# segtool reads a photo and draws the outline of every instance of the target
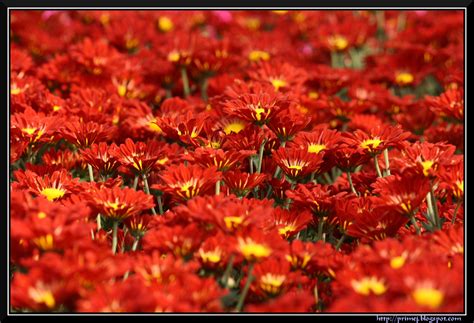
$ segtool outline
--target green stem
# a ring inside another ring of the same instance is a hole
[[[143,178],[145,193],[148,193],[146,194],[151,195],[149,188],[148,182],[145,174],[143,174],[142,178]],[[157,214],[153,206],[151,209],[153,215],[156,215]]]
[[[357,196],[359,196],[359,193],[358,193],[353,185],[353,184],[350,171],[347,171],[347,175],[348,181],[349,182],[351,191]]]
[[[252,262],[249,266],[248,272],[247,275],[247,280],[243,290],[239,298],[235,311],[240,312],[242,310],[246,296],[250,287],[252,281],[254,277],[253,277],[252,273],[254,265]]]
[[[139,178],[137,174],[134,179],[133,185],[133,189],[136,190],[137,190],[138,182],[138,178]]]
[[[249,159],[250,174],[254,173],[254,167],[253,160],[253,156],[250,156]]]
[[[132,247],[132,251],[136,251],[136,249],[137,249],[140,238],[139,237],[135,237],[134,243],[133,243]],[[123,279],[124,281],[128,278],[130,271],[127,271],[124,275]]]
[[[266,141],[267,140],[263,140],[263,141],[260,147],[259,152],[259,156],[257,168],[257,173],[261,173],[261,170],[263,158],[264,148]]]
[[[378,163],[377,155],[374,155],[374,163],[375,167],[378,177],[383,177]]]
[[[414,215],[412,214],[411,213],[410,218],[411,222],[415,228],[418,236],[422,235],[421,234],[421,232],[420,228],[417,223]]]
[[[227,265],[223,275],[221,279],[221,281],[227,289],[228,285],[228,279],[233,266],[233,263],[235,256],[232,254],[230,257]]]
[[[338,241],[335,247],[336,250],[339,250],[346,237],[346,233],[345,235],[344,233]]]
[[[462,199],[459,199],[459,200],[456,205],[453,215],[453,217],[451,223],[454,224],[456,219],[456,217],[458,210],[462,203]]]
[[[113,223],[113,235],[112,246],[112,250],[113,254],[116,254],[117,244],[118,240],[117,238],[118,230],[118,226],[119,222],[116,220],[114,220]]]
[[[163,205],[162,201],[161,196],[160,194],[157,198],[158,204],[159,214],[162,215],[163,215],[164,211],[163,210]]]
[[[387,176],[391,175],[389,163],[388,149],[384,149],[383,153],[384,157],[385,167],[385,174],[386,172],[385,176]]]
[[[221,185],[220,180],[218,180],[215,185],[215,195],[219,195],[220,193],[220,187]]]
[[[96,218],[97,227],[97,231],[98,233],[101,229],[101,214],[99,213]]]
[[[322,240],[324,224],[324,218],[322,217],[319,218],[318,227],[318,241],[321,240]]]
[[[170,89],[166,88],[165,89],[165,98],[167,98],[167,99],[172,97],[172,93]]]
[[[437,205],[437,201],[434,193],[433,182],[431,182],[430,187],[431,198],[433,210],[434,212],[434,217],[435,223],[438,229],[441,229],[441,222],[439,216],[438,208]]]
[[[333,183],[331,178],[328,173],[329,172],[325,172],[323,175],[328,184],[332,184]]]
[[[186,98],[190,96],[190,92],[189,81],[187,73],[186,68],[187,67],[183,66],[181,68],[181,76],[183,85],[184,97]]]
[[[90,182],[94,182],[94,178],[93,169],[91,165],[90,164],[86,165],[88,166],[88,170],[89,174]]]
[[[310,177],[310,181],[314,184],[317,184],[317,179],[315,178],[316,176],[316,172],[312,172]]]

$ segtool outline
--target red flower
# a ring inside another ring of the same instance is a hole
[[[323,161],[323,153],[317,155],[310,153],[306,150],[302,150],[297,148],[286,148],[281,147],[276,151],[274,151],[273,155],[275,163],[280,166],[283,172],[292,180],[296,180],[300,178],[304,177],[314,172],[319,172],[320,166]]]
[[[103,176],[107,176],[113,173],[120,165],[118,159],[114,156],[114,152],[119,148],[114,144],[108,146],[105,142],[101,142],[98,144],[92,144],[90,148],[85,149],[81,150],[82,158],[97,171]]]
[[[438,97],[430,97],[426,98],[427,105],[438,115],[444,117],[444,116],[453,118],[459,120],[463,120],[464,116],[464,93],[463,89],[449,89]]]
[[[90,192],[84,193],[91,207],[98,213],[107,218],[108,218],[120,221],[154,207],[153,197],[141,191],[136,191],[129,188],[112,187],[114,188],[101,187],[103,188],[91,188]]]
[[[209,193],[213,189],[215,184],[220,178],[220,174],[215,167],[212,167],[204,169],[197,165],[187,166],[183,164],[176,166],[169,166],[159,177],[164,181],[164,185],[152,185],[152,188],[160,189],[169,194],[177,201],[184,201],[199,195],[204,195]]]
[[[409,137],[410,133],[404,131],[398,126],[393,127],[393,126],[378,126],[371,129],[370,133],[366,133],[360,130],[356,130],[354,133],[345,133],[344,143],[345,142],[351,147],[360,149],[370,154],[378,154],[390,147],[402,147],[403,141]]]
[[[240,197],[244,197],[248,195],[254,188],[259,186],[268,178],[268,174],[254,173],[245,173],[237,170],[235,171],[228,171],[223,174],[223,179],[230,192]]]
[[[47,116],[43,113],[38,113],[29,107],[22,113],[16,113],[12,115],[11,122],[11,127],[12,137],[18,137],[22,141],[29,143],[43,143],[52,141],[52,136],[57,127],[58,118]]]
[[[374,189],[373,193],[380,195],[375,200],[376,205],[386,207],[399,213],[408,216],[413,215],[424,200],[427,194],[430,190],[430,185],[428,180],[424,177],[417,174],[404,173],[400,175],[393,175],[382,178],[377,178],[377,181],[373,185]]]
[[[118,162],[132,171],[139,174],[144,175],[148,174],[155,166],[161,156],[157,154],[160,152],[160,144],[156,141],[152,141],[148,143],[140,142],[135,143],[129,138],[127,138],[124,143],[110,152],[113,157],[117,158]]]
[[[270,84],[274,87],[275,91],[287,92],[291,90],[294,91],[301,87],[307,78],[307,74],[305,70],[295,67],[287,63],[279,64],[271,63],[267,62],[263,62],[260,67],[260,68],[255,71],[251,71],[249,75],[252,79],[261,82],[266,82]]]
[[[93,122],[89,122],[85,123],[78,120],[67,122],[58,132],[60,136],[68,141],[77,147],[82,149],[90,147],[92,144],[101,142],[107,140],[112,134],[112,128]]]
[[[18,171],[14,174],[18,181],[19,185],[38,195],[42,195],[50,201],[54,201],[68,197],[75,189],[78,184],[78,180],[73,178],[65,169],[59,171],[55,171],[50,175],[39,176],[39,175],[29,170],[23,171]]]
[[[189,159],[204,167],[211,167],[216,166],[218,171],[226,171],[230,169],[234,168],[244,159],[256,153],[253,151],[235,151],[229,150],[225,151],[221,149],[205,148],[200,147],[195,150],[191,155]]]
[[[307,211],[297,212],[287,210],[279,208],[274,209],[272,217],[268,221],[268,229],[276,229],[282,238],[287,239],[292,237],[305,228],[309,224],[312,219],[311,213]]]

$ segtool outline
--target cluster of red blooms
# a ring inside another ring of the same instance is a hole
[[[17,11],[11,14],[10,121],[11,202],[10,226],[12,311],[71,312],[460,312],[464,311],[464,132],[463,11]]]

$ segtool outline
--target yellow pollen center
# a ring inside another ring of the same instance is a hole
[[[402,267],[405,263],[406,259],[404,256],[399,256],[392,258],[390,262],[390,266],[394,269],[398,269]]]
[[[338,35],[327,38],[329,43],[330,45],[330,46],[339,51],[341,51],[347,48],[349,44],[348,40],[345,37]]]
[[[406,72],[402,72],[397,74],[395,80],[397,84],[401,85],[405,85],[410,84],[414,81],[414,76],[410,73]]]
[[[38,212],[37,216],[39,219],[43,219],[47,217],[47,214],[45,212],[39,211],[41,212]]]
[[[203,261],[203,262],[218,263],[220,262],[221,258],[221,253],[220,249],[218,249],[210,251],[203,251],[201,248],[199,251],[200,256]]]
[[[265,113],[265,109],[263,108],[256,108],[255,111],[256,115],[255,116],[258,122],[259,121],[260,121],[262,117],[261,114],[264,113]]]
[[[432,309],[435,309],[439,307],[442,303],[444,298],[444,294],[440,291],[436,289],[423,287],[424,288],[417,288],[412,294],[413,297],[416,303],[421,306],[426,306]]]
[[[236,228],[241,224],[243,223],[243,217],[235,216],[230,216],[228,217],[224,217],[224,222],[227,228],[231,229],[235,229]]]
[[[464,182],[462,179],[461,181],[457,181],[456,184],[457,187],[459,191],[463,193],[464,191]]]
[[[382,280],[380,280],[375,277],[364,277],[363,279],[356,281],[357,280],[352,280],[351,284],[354,290],[358,293],[366,296],[370,294],[371,292],[376,295],[380,295],[386,292],[387,288],[384,284]]]
[[[295,231],[296,229],[295,225],[291,224],[290,224],[278,229],[279,234],[284,237],[285,237],[289,234],[288,233]]]
[[[327,148],[325,145],[321,144],[310,144],[308,147],[308,152],[311,153],[318,153],[323,150]]]
[[[33,239],[33,242],[42,250],[49,250],[53,249],[54,240],[52,235],[50,234],[46,234],[48,235],[43,236]]]
[[[266,61],[268,61],[270,58],[270,54],[267,52],[258,50],[254,50],[250,52],[248,57],[250,61],[256,62],[261,60]]]
[[[173,51],[169,53],[167,59],[168,57],[168,61],[172,62],[176,62],[179,61],[180,57],[180,53],[177,51]]]
[[[118,94],[122,97],[124,97],[127,91],[127,87],[124,85],[122,84],[118,86],[117,89]]]
[[[55,188],[46,188],[42,190],[41,189],[41,194],[46,197],[49,201],[52,201],[57,199],[63,197],[67,190]]]
[[[269,273],[268,273],[261,277],[261,281],[260,285],[261,289],[271,294],[275,294],[279,293],[283,284],[286,279],[286,276],[282,275],[277,275]]]
[[[247,240],[247,241],[240,240],[239,243],[239,248],[244,257],[249,260],[255,258],[263,258],[267,257],[272,253],[271,249],[264,245],[255,242],[251,240]]]
[[[26,128],[22,128],[21,130],[29,135],[31,135],[38,129],[36,128],[32,128],[28,127]]]
[[[52,108],[54,112],[55,110],[55,112],[60,110],[61,108],[62,107],[58,105],[54,105]]]
[[[234,133],[238,133],[245,128],[245,124],[244,123],[236,122],[232,122],[224,127],[224,129],[223,129],[226,135],[228,135],[233,132]]]
[[[152,131],[159,133],[162,133],[162,129],[154,122],[157,120],[152,120],[148,122],[148,128]]]
[[[28,289],[28,293],[32,300],[36,303],[41,303],[45,304],[48,308],[54,308],[56,303],[53,295],[51,291],[32,288]]]
[[[275,89],[276,90],[278,91],[280,88],[285,87],[287,86],[287,82],[285,80],[279,79],[272,79],[271,82]]]
[[[429,171],[432,167],[434,163],[433,161],[429,160],[421,162],[421,164],[423,169],[423,173],[426,177],[427,176],[429,175]]]
[[[360,147],[364,149],[366,149],[370,151],[378,147],[382,142],[383,141],[377,138],[372,138],[374,139],[367,139],[360,143]]]
[[[166,32],[167,32],[173,29],[174,25],[171,19],[167,17],[160,17],[158,21],[158,27],[161,31]]]

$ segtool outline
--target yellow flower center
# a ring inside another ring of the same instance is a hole
[[[148,127],[150,130],[158,133],[162,133],[162,129],[154,122],[157,120],[153,119],[155,120],[150,120],[148,123]]]
[[[315,91],[310,91],[308,95],[309,98],[312,99],[317,99],[319,97],[319,93]]]
[[[414,76],[410,73],[406,72],[402,72],[397,74],[395,80],[397,84],[401,85],[405,85],[410,84],[414,81]]]
[[[126,205],[122,205],[118,202],[109,202],[108,200],[105,204],[105,206],[114,210],[115,211],[119,209],[123,209],[125,206]]]
[[[280,88],[285,87],[288,85],[286,81],[281,79],[272,79],[271,82],[277,92]]]
[[[423,169],[423,173],[426,177],[427,176],[429,175],[429,171],[432,167],[434,163],[432,160],[422,161],[421,164]]]
[[[349,44],[348,40],[343,36],[337,35],[336,35],[328,38],[328,41],[331,47],[339,51],[341,51],[347,48]]]
[[[324,144],[310,144],[308,147],[308,152],[311,153],[318,153],[323,150],[327,148]]]
[[[371,276],[373,277],[364,277],[363,279],[356,281],[358,280],[352,280],[351,284],[354,290],[358,293],[366,296],[370,294],[371,292],[376,295],[380,295],[386,292],[387,288],[382,280],[376,279],[378,278]]]
[[[240,251],[247,260],[251,260],[255,258],[259,259],[260,258],[264,258],[269,256],[272,252],[272,250],[266,246],[261,244],[257,243],[250,239],[245,240],[241,239],[239,239],[239,249]]]
[[[248,18],[246,21],[246,25],[248,29],[253,30],[258,30],[261,24],[260,20],[257,18]]]
[[[48,235],[43,236],[33,239],[33,242],[42,250],[49,250],[53,249],[54,240],[52,235],[50,234],[46,234]]]
[[[41,212],[38,212],[37,216],[39,219],[43,219],[47,217],[47,214],[45,212],[39,211]]]
[[[163,32],[167,32],[173,29],[174,25],[171,19],[167,17],[160,17],[158,21],[158,28]]]
[[[464,181],[462,180],[460,181],[456,181],[456,185],[459,191],[463,193],[464,191]]]
[[[248,57],[250,61],[256,62],[261,60],[266,61],[268,61],[270,58],[270,54],[267,52],[258,50],[254,50],[250,52]]]
[[[390,266],[394,269],[398,269],[402,267],[405,263],[406,259],[405,256],[401,255],[403,256],[398,256],[391,259],[390,264]]]
[[[125,85],[121,84],[122,85],[117,86],[117,91],[119,95],[119,96],[124,97],[127,91],[127,87]]]
[[[52,201],[57,199],[63,197],[66,192],[66,190],[57,188],[46,188],[42,190],[41,189],[41,194],[46,197],[49,201]]]
[[[236,133],[238,133],[245,128],[245,124],[240,122],[232,122],[225,126],[223,130],[224,130],[225,134],[228,135],[233,132]]]
[[[360,147],[367,150],[371,151],[379,146],[383,141],[377,138],[372,138],[374,139],[367,139],[360,143]]]
[[[270,294],[278,294],[280,291],[283,284],[286,279],[286,276],[282,275],[277,275],[269,273],[268,273],[261,277],[260,286],[261,289]]]
[[[237,216],[231,216],[227,217],[224,217],[224,222],[227,228],[232,229],[234,229],[238,227],[243,221],[243,217]]]
[[[176,62],[179,61],[180,57],[180,53],[177,51],[173,51],[169,53],[167,59],[168,57],[168,61],[172,62]]]
[[[33,301],[37,303],[41,303],[45,304],[48,308],[54,308],[56,303],[53,295],[51,291],[49,290],[39,289],[30,287],[28,291],[28,293],[30,297]]]
[[[61,108],[62,107],[58,105],[54,105],[52,108],[54,112],[55,110],[55,112],[60,110]]]
[[[265,113],[265,109],[263,108],[259,108],[261,107],[255,109],[255,119],[256,117],[257,121],[260,121],[262,117],[261,114],[264,113]]]
[[[278,229],[279,234],[283,237],[287,237],[288,234],[295,231],[296,229],[295,225],[294,224],[290,224]]]
[[[199,251],[200,256],[204,263],[205,262],[216,263],[220,262],[222,253],[220,249],[218,249],[210,251],[203,251],[201,248]]]
[[[444,294],[440,291],[436,289],[429,287],[423,287],[421,288],[417,288],[412,294],[413,297],[416,303],[421,306],[426,306],[432,309],[438,308],[442,303],[444,298]]]
[[[21,130],[29,135],[31,135],[38,129],[36,128],[32,128],[28,127],[26,128],[22,128]]]
[[[289,165],[288,168],[289,169],[302,170],[303,168],[303,166],[301,165]]]

